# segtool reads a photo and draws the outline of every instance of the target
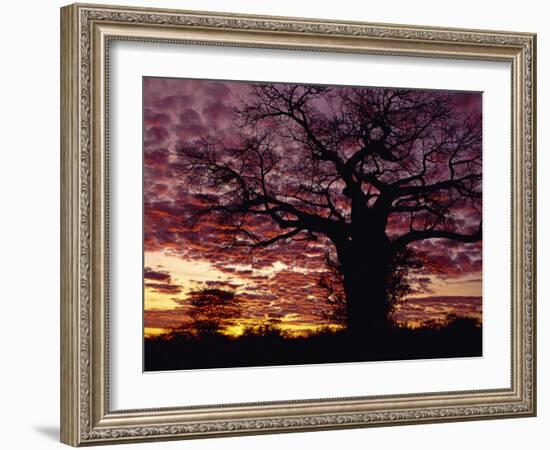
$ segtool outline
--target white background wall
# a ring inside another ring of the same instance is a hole
[[[1,448],[58,449],[59,386],[59,37],[59,1],[28,1],[2,4],[0,92],[0,270],[2,308],[0,332],[1,370],[0,381]],[[544,323],[550,310],[546,301],[548,290],[548,260],[543,256],[548,246],[549,211],[544,201],[550,182],[544,171],[549,165],[547,124],[550,119],[550,111],[547,81],[550,77],[548,15],[543,3],[534,0],[487,2],[464,0],[460,2],[408,1],[361,2],[350,0],[324,3],[286,0],[217,0],[145,1],[133,0],[132,5],[383,22],[526,31],[538,32],[539,211],[538,226],[539,281],[538,300],[539,330],[539,416],[535,418],[278,435],[150,444],[142,444],[139,448],[235,449],[308,448],[409,448],[435,449],[443,446],[448,450],[487,445],[502,449],[547,449],[550,424],[548,366],[550,355],[547,346],[550,334]]]

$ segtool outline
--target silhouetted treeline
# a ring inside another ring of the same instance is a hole
[[[482,328],[478,321],[469,318],[452,316],[446,322],[433,322],[427,326],[414,329],[398,326],[387,329],[382,336],[379,331],[371,337],[363,333],[361,341],[346,331],[332,331],[328,328],[320,332],[291,338],[276,327],[262,327],[248,330],[240,337],[231,337],[218,333],[192,333],[182,331],[145,339],[144,348],[144,367],[146,371],[285,365],[369,361],[423,359],[482,356]]]

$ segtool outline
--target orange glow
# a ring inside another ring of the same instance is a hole
[[[154,337],[165,334],[166,334],[173,330],[171,330],[166,328],[161,328],[145,327],[144,330],[144,336],[147,338]]]
[[[176,329],[186,329],[193,331],[191,320],[186,312],[185,303],[186,294],[201,287],[206,283],[226,283],[232,285],[237,296],[253,291],[251,279],[239,273],[253,273],[257,277],[272,279],[283,274],[307,273],[303,269],[291,271],[285,264],[277,263],[267,268],[256,268],[252,270],[250,266],[235,266],[235,273],[226,273],[215,268],[209,261],[189,261],[161,252],[146,252],[144,256],[145,266],[161,270],[169,274],[171,284],[177,287],[178,292],[165,292],[155,289],[153,282],[144,288],[144,307],[146,322],[144,333],[146,337],[158,336]],[[310,314],[311,304],[317,300],[308,292],[298,304],[292,304],[293,311],[281,315],[285,310],[280,305],[286,306],[289,302],[284,298],[273,297],[269,302],[261,303],[253,299],[245,301],[243,316],[223,329],[222,333],[229,336],[238,337],[248,329],[268,325],[276,318],[275,328],[289,337],[294,337],[328,328],[337,331],[341,326],[327,322]],[[404,302],[397,306],[395,316],[398,323],[412,328],[421,326],[428,319],[437,320],[456,312],[453,306],[439,305],[436,311],[428,301],[422,308],[418,307],[410,317],[405,316],[412,310],[409,306],[423,301],[426,297],[426,293],[412,294],[408,302]],[[430,274],[432,292],[429,297],[481,297],[482,284],[479,278],[475,279],[467,277],[449,280]],[[481,320],[481,310],[472,310],[462,314]],[[320,309],[326,305],[319,304]],[[285,281],[289,275],[284,275]]]

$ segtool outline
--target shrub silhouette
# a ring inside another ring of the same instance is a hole
[[[266,366],[279,365],[394,360],[482,356],[482,329],[480,323],[472,318],[449,315],[445,320],[427,322],[425,326],[413,329],[401,325],[385,330],[383,334],[376,334],[380,339],[371,339],[367,345],[346,329],[336,330],[326,327],[316,331],[293,335],[280,329],[279,324],[269,322],[259,326],[246,328],[243,334],[237,337],[227,336],[217,332],[195,333],[180,331],[153,338],[146,338],[144,343],[145,371],[235,367]]]

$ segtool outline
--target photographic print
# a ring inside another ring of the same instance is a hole
[[[406,25],[144,8],[73,4],[61,8],[60,56],[61,124],[60,437],[62,442],[75,446],[479,420],[528,417],[537,415],[536,354],[536,33]]]
[[[143,77],[143,191],[144,218],[143,245],[144,371],[151,371],[482,356],[482,93],[397,88]]]

